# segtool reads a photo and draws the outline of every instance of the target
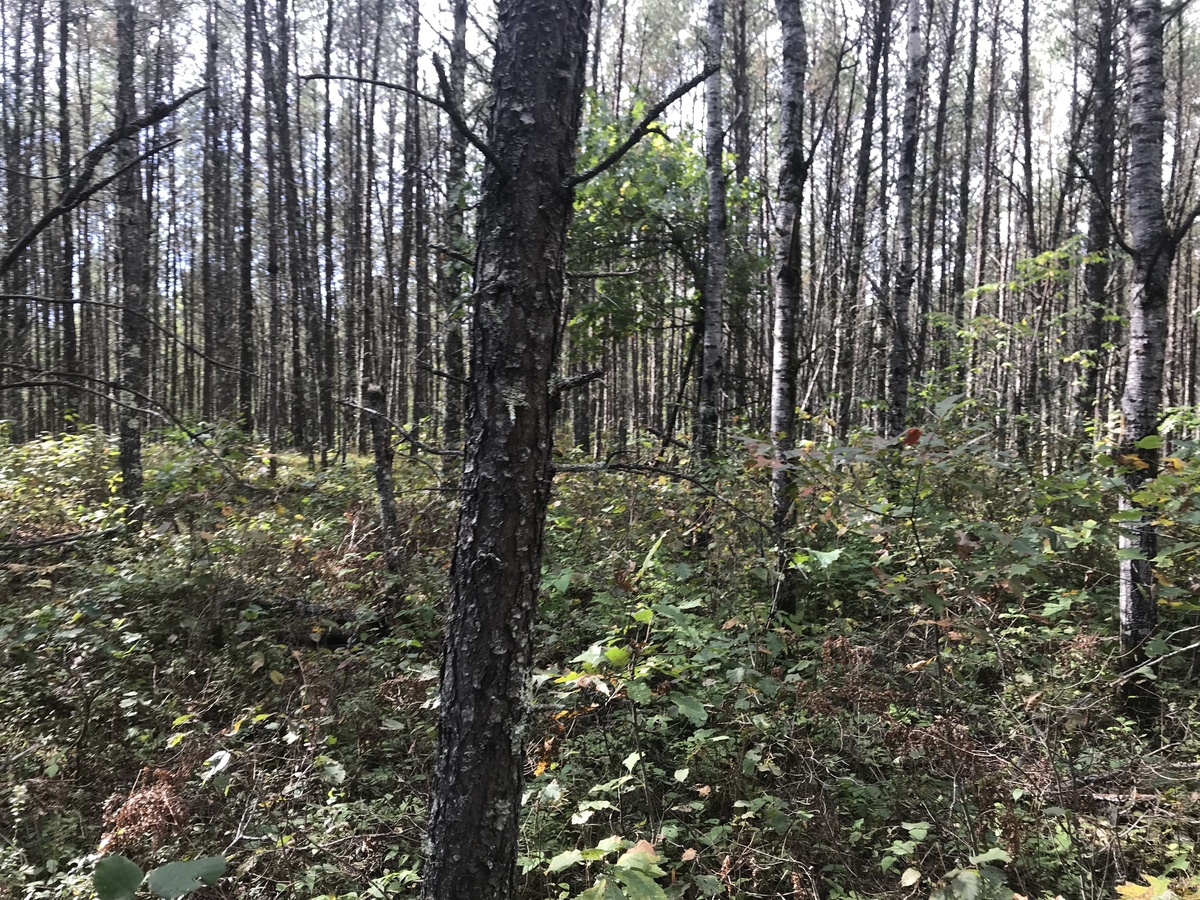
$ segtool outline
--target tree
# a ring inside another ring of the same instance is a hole
[[[1128,466],[1127,485],[1130,496],[1157,474],[1160,460],[1158,426],[1166,348],[1168,293],[1175,241],[1169,230],[1162,195],[1165,106],[1165,77],[1163,59],[1163,18],[1161,0],[1132,0],[1129,24],[1129,59],[1131,88],[1129,169],[1128,173],[1130,246],[1133,263],[1129,307],[1129,346],[1125,385],[1121,400],[1123,423],[1119,449]],[[1131,522],[1119,541],[1125,552],[1120,562],[1120,646],[1126,669],[1138,669],[1145,661],[1145,646],[1156,624],[1157,612],[1153,561],[1157,553],[1157,531],[1150,515]],[[1148,679],[1131,679],[1127,698],[1138,713],[1153,713],[1153,689]]]
[[[122,494],[131,507],[140,500],[143,483],[141,459],[142,420],[140,411],[146,396],[149,351],[148,314],[149,269],[147,259],[147,216],[143,194],[136,132],[119,144],[114,153],[118,169],[122,171],[117,190],[117,207],[123,304],[121,319],[119,415],[120,424],[119,463],[122,479]],[[118,55],[117,70],[116,123],[118,131],[124,129],[137,119],[135,82],[136,10],[134,0],[118,0],[116,11]]]
[[[802,283],[800,210],[807,170],[803,141],[804,90],[807,53],[806,32],[797,0],[777,0],[777,10],[782,30],[783,46],[781,69],[780,161],[775,212],[775,284],[771,386],[771,434],[777,463],[786,463],[786,454],[794,447],[797,367],[796,326],[800,312]],[[772,521],[777,540],[781,540],[789,521],[792,498],[792,471],[787,465],[777,465],[772,474]],[[780,553],[776,608],[785,613],[795,612],[793,573],[781,548]]]
[[[550,492],[553,409],[551,382],[559,352],[567,224],[572,210],[575,147],[581,118],[590,0],[507,0],[499,5],[499,26],[493,70],[488,153],[479,210],[466,451],[440,687],[439,733],[422,894],[428,900],[511,898],[514,890],[518,816],[525,763],[524,733],[545,514]]]
[[[706,274],[703,298],[703,344],[698,411],[698,448],[702,458],[711,459],[716,453],[722,368],[724,359],[723,310],[726,273],[726,178],[723,159],[724,129],[721,75],[719,70],[709,77],[705,92],[706,124],[705,158],[708,175],[708,226],[706,246]],[[710,68],[721,64],[724,29],[724,0],[708,0],[706,64]]]
[[[890,313],[892,342],[889,359],[887,433],[892,436],[899,434],[906,424],[911,362],[910,306],[915,273],[913,211],[918,149],[920,100],[924,85],[926,56],[921,35],[921,15],[920,0],[908,0],[907,68],[899,166],[897,181],[897,226],[901,258],[895,278]]]

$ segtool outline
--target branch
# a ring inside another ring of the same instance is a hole
[[[1173,233],[1170,238],[1170,244],[1174,248],[1181,242],[1200,215],[1200,203],[1197,203],[1184,217]]]
[[[124,174],[150,157],[164,150],[169,149],[180,143],[182,139],[175,139],[165,144],[149,149],[99,182],[85,189],[77,185],[65,192],[58,204],[47,211],[12,247],[0,263],[0,278],[15,264],[20,256],[53,221],[78,207],[106,188]]]
[[[604,370],[593,370],[558,382],[553,388],[551,393],[554,397],[558,397],[565,393],[572,391],[600,378],[604,375]]]
[[[666,108],[719,70],[719,66],[713,64],[682,85],[653,107],[634,129],[627,139],[614,151],[598,164],[583,172],[570,176],[563,185],[569,190],[594,178],[619,162],[646,134],[650,133],[652,124]]]
[[[93,188],[91,184],[96,168],[106,155],[121,142],[135,135],[143,129],[154,125],[173,113],[191,98],[207,90],[207,86],[202,85],[173,100],[159,104],[142,116],[116,128],[103,140],[82,157],[80,174],[73,184],[66,188],[55,206],[49,209],[33,227],[13,245],[0,262],[0,277],[7,273],[17,259],[28,247],[53,221],[74,209],[112,181],[112,177]],[[129,165],[137,165],[150,154],[173,145],[173,143],[149,151]]]
[[[442,253],[452,259],[472,268],[474,267],[474,260],[466,255],[442,244],[430,243],[430,248]]]
[[[463,451],[438,449],[425,444],[405,428],[379,410],[358,404],[348,399],[339,399],[339,404],[377,418],[396,429],[401,438],[417,449],[437,456],[448,457],[460,457],[464,455]]]
[[[400,91],[439,108],[448,115],[452,123],[469,142],[480,151],[487,160],[500,171],[507,174],[507,169],[486,143],[476,135],[467,123],[461,112],[451,99],[442,99],[398,83],[364,77],[323,73],[314,73],[300,77],[302,81],[317,80],[331,81],[335,80],[346,81]],[[439,82],[448,98],[452,98],[439,58],[434,55],[434,64],[439,76]]]
[[[25,542],[11,543],[0,543],[0,552],[16,552],[25,550],[58,545],[84,540],[107,536],[124,530],[124,526],[113,526],[99,531],[50,537]]]
[[[1075,152],[1071,151],[1068,158],[1079,170],[1082,176],[1091,188],[1096,197],[1100,202],[1110,226],[1113,239],[1125,253],[1132,257],[1136,256],[1133,249],[1124,238],[1124,229],[1116,220],[1110,204],[1111,198],[1104,197],[1096,180]]]

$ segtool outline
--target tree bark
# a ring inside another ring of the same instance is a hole
[[[1163,21],[1161,0],[1132,0],[1129,24],[1129,56],[1131,91],[1128,190],[1133,271],[1131,281],[1129,351],[1124,389],[1121,402],[1124,423],[1119,447],[1127,466],[1127,486],[1130,496],[1158,473],[1160,454],[1155,442],[1144,440],[1157,435],[1166,347],[1168,292],[1174,247],[1165,214],[1162,191],[1165,108],[1165,76],[1163,58]],[[1157,533],[1149,511],[1138,521],[1129,523],[1119,542],[1123,550],[1136,551],[1136,557],[1120,560],[1120,645],[1125,668],[1134,670],[1146,661],[1145,646],[1156,625],[1157,615],[1153,560],[1157,554]],[[1136,678],[1127,682],[1126,702],[1140,717],[1152,714],[1157,704],[1151,680]],[[1127,509],[1134,503],[1125,499]]]
[[[911,371],[911,340],[910,317],[911,295],[915,276],[913,214],[919,131],[920,100],[924,84],[926,58],[921,35],[921,13],[920,0],[908,0],[907,71],[905,85],[905,99],[901,129],[901,149],[896,186],[897,196],[897,230],[900,247],[900,263],[895,278],[890,314],[892,340],[889,357],[887,433],[891,436],[899,435],[906,423]]]
[[[807,53],[806,32],[798,0],[776,0],[782,35],[780,139],[780,162],[775,213],[775,282],[770,417],[776,467],[772,473],[772,522],[779,551],[775,609],[788,615],[796,612],[796,570],[789,565],[790,555],[785,552],[783,539],[790,522],[794,496],[792,471],[787,458],[795,443],[797,356],[796,337],[802,289],[800,212],[807,169],[803,140],[804,94]]]
[[[591,0],[506,0],[500,3],[488,141],[496,162],[485,166],[479,215],[467,442],[440,688],[439,734],[422,891],[425,900],[505,900],[514,894],[519,810],[525,765],[526,718],[545,514],[550,493],[553,408],[550,385],[560,347],[566,232],[574,196],[566,181],[573,172],[582,105]]]
[[[716,455],[722,368],[724,361],[723,318],[726,271],[726,178],[723,165],[724,128],[721,74],[719,70],[707,80],[705,92],[706,118],[706,161],[708,193],[706,260],[706,275],[703,306],[704,332],[698,410],[697,446],[701,459],[710,460]],[[724,0],[708,0],[706,67],[721,65],[724,28]]]
[[[120,369],[119,452],[118,461],[122,479],[121,492],[135,518],[143,487],[143,473],[141,460],[142,420],[138,411],[144,404],[148,372],[148,299],[147,220],[138,155],[137,134],[122,142],[113,154],[118,168],[128,167],[117,183],[117,211],[122,291],[121,337],[119,349]],[[116,30],[118,47],[116,112],[117,130],[137,119],[135,79],[136,41],[136,12],[134,0],[118,0],[116,7]]]

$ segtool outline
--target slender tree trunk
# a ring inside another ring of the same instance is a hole
[[[723,320],[726,273],[726,179],[723,164],[724,128],[721,74],[718,70],[707,81],[705,91],[706,121],[706,161],[708,192],[706,257],[706,274],[703,311],[704,333],[698,408],[697,446],[702,459],[711,460],[716,455],[721,394],[721,379],[724,362]],[[724,0],[708,0],[706,66],[721,64],[724,29]]]
[[[956,340],[963,329],[965,319],[966,263],[969,230],[971,226],[970,210],[971,178],[973,164],[975,84],[980,20],[980,0],[972,0],[972,16],[969,34],[968,54],[963,106],[963,134],[957,198],[957,226],[950,289]],[[960,363],[958,370],[958,382],[964,382],[966,374],[964,365]]]
[[[118,182],[117,205],[119,249],[123,295],[121,321],[119,410],[119,466],[122,477],[122,495],[129,505],[131,515],[137,517],[135,506],[140,501],[143,484],[141,457],[142,419],[138,409],[144,406],[148,374],[148,278],[147,243],[148,235],[137,138],[132,137],[122,142],[115,154],[117,167],[128,167]],[[116,0],[116,28],[118,45],[116,115],[118,129],[137,118],[135,79],[136,41],[136,10],[134,0]]]
[[[380,524],[385,561],[390,572],[399,571],[399,515],[395,499],[393,468],[394,460],[394,449],[390,423],[386,415],[386,399],[381,386],[374,384],[364,386],[363,402],[368,409],[372,436],[376,488],[381,520]]]
[[[422,894],[426,900],[508,900],[515,891],[518,821],[525,765],[525,729],[545,515],[549,498],[554,411],[550,386],[560,348],[566,232],[574,197],[567,180],[573,171],[581,112],[590,0],[507,0],[500,4],[488,141],[495,159],[485,165],[476,260],[469,424],[441,679],[439,730]]]
[[[1115,120],[1114,35],[1116,27],[1116,13],[1113,0],[1096,0],[1097,14],[1092,83],[1093,122],[1090,161],[1092,190],[1088,202],[1088,254],[1098,256],[1085,263],[1084,281],[1088,305],[1084,346],[1087,361],[1077,398],[1080,423],[1084,426],[1098,415],[1099,387],[1104,357],[1105,319],[1113,307],[1108,293],[1112,267],[1108,254],[1112,245],[1111,214],[1116,151]]]
[[[1163,58],[1163,21],[1161,0],[1132,0],[1129,24],[1129,57],[1131,89],[1128,194],[1133,270],[1131,278],[1129,352],[1122,402],[1123,423],[1120,450],[1127,464],[1127,488],[1132,494],[1158,473],[1160,454],[1157,439],[1166,347],[1168,294],[1174,247],[1165,214],[1162,189],[1165,106],[1165,78]],[[1126,669],[1135,669],[1146,661],[1145,646],[1154,631],[1157,615],[1153,560],[1157,554],[1157,533],[1149,510],[1141,520],[1129,523],[1119,542],[1126,552],[1120,563],[1120,645]],[[1157,706],[1153,684],[1149,679],[1135,678],[1128,683],[1127,702],[1142,717],[1153,713]]]
[[[801,206],[807,173],[803,132],[807,46],[805,27],[797,0],[777,0],[776,5],[782,33],[780,140],[780,162],[775,213],[775,282],[770,417],[776,467],[772,473],[772,522],[779,551],[775,609],[788,615],[796,612],[796,572],[785,549],[784,536],[790,524],[794,497],[793,474],[788,457],[795,444],[797,355],[796,338],[802,290],[801,247]]]
[[[888,372],[888,401],[887,432],[892,436],[899,434],[906,424],[911,368],[911,339],[910,316],[911,294],[915,277],[913,211],[919,136],[920,101],[924,83],[926,58],[921,35],[921,0],[908,0],[908,36],[904,110],[901,128],[901,149],[896,186],[897,196],[897,229],[900,248],[900,261],[895,278],[890,314],[892,336]]]
[[[850,237],[843,289],[844,299],[842,321],[843,340],[835,363],[836,381],[839,397],[836,427],[840,436],[845,437],[852,423],[852,404],[858,395],[857,356],[859,313],[862,303],[862,268],[866,245],[868,194],[871,169],[871,153],[874,146],[875,120],[879,89],[880,69],[887,51],[892,12],[892,0],[878,0],[867,63],[868,72],[860,138],[856,158],[854,187],[851,206]]]
[[[244,7],[244,36],[245,69],[241,110],[241,130],[240,217],[239,302],[239,361],[238,402],[240,426],[249,436],[255,429],[253,378],[252,372],[255,362],[253,269],[253,231],[252,110],[253,102],[254,18],[252,0],[246,0]]]
[[[59,140],[59,172],[67,172],[71,165],[72,139],[70,100],[68,87],[70,18],[71,14],[70,0],[60,0],[58,94]],[[66,412],[74,417],[80,414],[80,393],[77,389],[80,366],[75,304],[67,301],[63,309],[64,366],[71,384],[65,398]],[[59,296],[66,300],[73,298],[74,288],[75,236],[73,215],[69,213],[61,218],[61,253],[58,280]]]
[[[444,292],[443,305],[447,323],[444,354],[446,374],[443,439],[447,449],[456,449],[461,445],[463,421],[463,387],[465,376],[462,316],[464,277],[466,273],[460,261],[448,255],[442,266]],[[459,254],[467,254],[465,238],[466,172],[466,137],[457,129],[452,129],[448,147],[447,190],[448,194],[447,233],[450,247]],[[467,0],[454,0],[449,80],[454,103],[462,110],[465,90]],[[453,475],[459,468],[455,456],[445,456],[445,467],[447,475]]]

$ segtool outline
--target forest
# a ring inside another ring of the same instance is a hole
[[[1200,899],[1200,228],[1200,22],[1190,0],[613,0],[3,0],[0,28],[0,900],[94,897],[490,900],[1111,900]]]

